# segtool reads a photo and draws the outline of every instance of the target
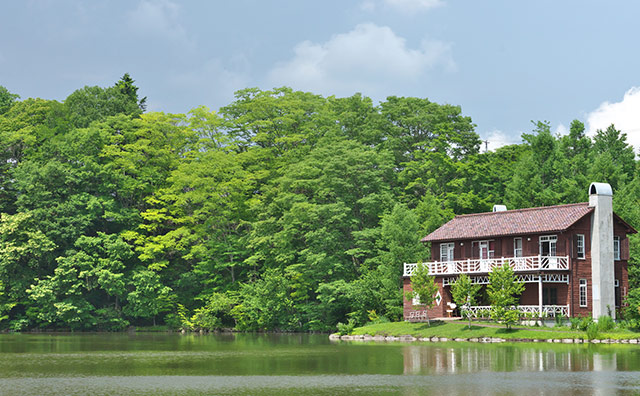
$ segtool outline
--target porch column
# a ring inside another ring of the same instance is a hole
[[[543,275],[539,274],[538,289],[538,301],[540,317],[542,318],[543,310],[543,291],[542,280],[542,276]]]

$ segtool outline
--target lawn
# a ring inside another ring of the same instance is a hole
[[[472,323],[470,330],[466,322],[456,322],[432,321],[430,326],[425,323],[395,322],[374,324],[355,328],[351,334],[356,335],[379,335],[392,336],[411,335],[418,338],[423,337],[445,337],[450,339],[457,338],[473,338],[490,337],[508,339],[559,339],[564,338],[587,339],[586,332],[563,327],[556,328],[544,327],[527,327],[519,326],[510,330],[499,326],[483,323]],[[597,339],[623,339],[640,338],[640,333],[622,329],[618,329],[610,332],[603,332],[598,334]]]

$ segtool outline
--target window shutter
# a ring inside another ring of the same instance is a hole
[[[625,236],[620,242],[620,250],[621,248],[620,255],[621,255],[620,259],[623,260],[629,260],[629,238]]]

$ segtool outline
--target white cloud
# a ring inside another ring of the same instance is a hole
[[[180,6],[168,0],[142,0],[136,8],[127,14],[127,21],[129,28],[141,35],[156,39],[167,40],[186,49],[192,49],[196,46],[188,36],[186,30],[180,22]]]
[[[627,141],[634,146],[637,153],[640,148],[640,87],[633,87],[624,94],[622,101],[613,103],[605,102],[600,105],[597,109],[587,115],[587,134],[593,137],[598,129],[606,129],[609,125],[614,124],[617,129],[627,134]]]
[[[383,0],[385,4],[389,6],[397,9],[404,12],[415,12],[424,11],[443,5],[443,0]]]
[[[304,41],[295,46],[293,58],[274,67],[269,74],[270,83],[274,85],[287,85],[297,88],[326,94],[349,95],[358,92],[374,96],[378,94],[395,94],[404,87],[415,87],[429,70],[440,67],[446,70],[455,70],[455,64],[452,58],[450,45],[436,40],[423,40],[419,48],[408,48],[404,38],[397,36],[389,27],[367,23],[357,25],[352,31],[332,36],[327,42],[319,43]]]
[[[560,123],[556,128],[554,132],[555,132],[555,135],[559,135],[562,136],[567,135],[569,134],[569,130],[564,124]]]
[[[520,143],[520,138],[516,139],[512,136],[508,135],[502,131],[498,130],[495,130],[481,134],[481,138],[482,142],[480,151],[484,152],[487,146],[490,151],[494,151],[499,148],[508,145]]]

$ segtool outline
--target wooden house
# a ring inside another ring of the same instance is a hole
[[[559,315],[569,317],[592,315],[595,319],[602,315],[610,315],[615,318],[617,308],[621,306],[628,291],[627,262],[629,258],[628,235],[637,231],[612,211],[612,188],[606,183],[592,183],[589,189],[589,202],[513,210],[508,210],[503,206],[496,205],[493,212],[457,216],[421,240],[431,244],[431,259],[426,263],[439,288],[434,306],[427,312],[430,318],[454,316],[458,311],[453,303],[450,288],[460,274],[468,274],[476,284],[487,285],[491,269],[506,263],[513,269],[517,280],[526,283],[517,308],[538,317],[554,317]],[[419,319],[425,315],[424,309],[405,298],[404,307],[405,320]],[[411,276],[417,264],[404,264],[404,292],[411,291]],[[486,316],[490,307],[485,295],[479,305],[470,308],[474,316]]]

